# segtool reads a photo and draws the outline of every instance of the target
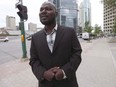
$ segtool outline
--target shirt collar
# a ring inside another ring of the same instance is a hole
[[[57,32],[58,25],[56,23],[56,26],[54,28]]]
[[[56,24],[52,31],[52,32],[57,31],[58,25]],[[47,36],[48,34],[44,28],[44,32],[46,33]]]

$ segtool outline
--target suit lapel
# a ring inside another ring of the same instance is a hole
[[[62,38],[64,34],[64,29],[60,26],[58,26],[57,33],[56,32],[56,37],[53,49],[53,53],[54,52],[56,48],[60,42],[60,41]]]
[[[44,48],[43,49],[47,52],[51,53],[50,49],[49,49],[47,41],[45,32],[43,31],[45,30],[43,30],[40,36],[42,37],[38,38],[42,41],[40,41],[42,45]]]

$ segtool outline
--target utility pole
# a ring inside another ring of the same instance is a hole
[[[22,59],[26,60],[24,59],[27,59],[27,55],[26,46],[25,34],[24,21],[25,20],[29,19],[28,18],[27,11],[27,7],[25,6],[23,6],[23,1],[22,0],[18,0],[20,1],[17,3],[21,3],[20,4],[16,4],[16,6],[19,10],[20,11],[16,13],[20,16],[18,17],[20,17],[19,28],[21,31],[21,35],[22,49],[23,52]]]

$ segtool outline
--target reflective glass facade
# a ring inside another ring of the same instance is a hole
[[[85,23],[88,22],[89,22],[89,25],[91,25],[91,4],[89,0],[83,0],[83,3],[82,1],[79,7],[79,26],[82,27],[82,31],[84,31]]]
[[[78,22],[77,17],[78,19],[78,12],[76,0],[67,0],[69,1],[65,0],[48,0],[51,1],[54,3],[55,3],[55,4],[57,7],[59,13],[58,18],[58,22],[61,26],[62,25],[70,27],[77,28]]]
[[[90,13],[91,9],[90,5],[91,7],[90,2],[89,0],[84,0],[84,9],[85,13],[84,11],[85,15],[84,18],[85,16],[85,22],[89,21],[91,24],[91,20],[90,22],[91,18],[91,11]]]

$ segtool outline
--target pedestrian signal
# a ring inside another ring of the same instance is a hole
[[[18,5],[17,6],[18,10],[19,8],[19,12],[17,12],[17,13],[22,20],[27,20],[28,19],[27,8],[26,6],[20,4]]]

